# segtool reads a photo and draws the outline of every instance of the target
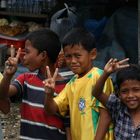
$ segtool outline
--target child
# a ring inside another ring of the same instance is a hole
[[[2,111],[2,113],[7,114],[10,110],[10,102],[9,98],[3,98],[5,99],[1,99],[0,102],[0,111]],[[1,123],[0,124],[0,140],[3,140],[3,136],[2,132]],[[3,77],[1,73],[0,74],[0,82]]]
[[[49,66],[53,75],[55,69],[54,65],[61,48],[61,44],[57,35],[53,32],[48,29],[43,29],[41,30],[35,31],[29,34],[26,40],[25,45],[25,51],[21,53],[21,49],[18,50],[16,57],[9,57],[6,63],[6,67],[4,71],[4,76],[0,85],[0,95],[6,96],[7,95],[11,96],[17,94],[22,95],[21,114],[21,124],[20,139],[32,140],[66,140],[66,138],[63,121],[57,114],[52,116],[46,114],[44,110],[44,100],[45,96],[44,89],[43,80],[46,79],[46,66]],[[22,53],[24,53],[22,60],[24,66],[28,68],[30,72],[21,74],[16,78],[12,84],[10,84],[11,79],[16,71],[19,58]],[[66,83],[68,79],[65,79],[58,74],[56,78],[57,82],[54,97],[62,90]],[[15,56],[12,53],[11,56]],[[33,72],[37,70],[39,72]]]
[[[108,128],[110,123],[110,117],[108,113],[104,107],[92,96],[92,87],[96,82],[100,75],[101,70],[96,67],[92,67],[92,61],[96,58],[97,52],[95,46],[95,40],[93,35],[85,30],[81,28],[75,28],[69,32],[64,38],[62,44],[64,52],[66,62],[67,66],[72,70],[72,72],[76,74],[74,76],[57,97],[53,99],[53,95],[55,87],[55,81],[58,69],[56,69],[55,73],[52,77],[49,70],[49,67],[47,67],[47,73],[49,78],[44,81],[45,86],[45,90],[47,94],[45,104],[45,108],[47,113],[54,114],[58,111],[61,115],[65,115],[67,112],[67,110],[70,110],[71,127],[72,140],[109,140],[113,140],[113,134],[111,128],[109,133],[105,136],[106,132],[108,132]],[[106,83],[104,90],[106,94],[110,94],[113,90],[112,80],[111,82],[110,78]],[[95,137],[96,134],[96,139]]]
[[[140,66],[138,65],[130,65],[125,63],[130,59],[125,59],[121,61],[117,61],[116,59],[110,59],[109,61],[104,68],[104,71],[93,90],[93,96],[94,96],[106,106],[109,110],[113,120],[115,129],[115,139],[118,140],[139,140],[140,138]],[[105,95],[102,90],[103,88],[104,83],[111,73],[116,72],[114,71],[119,70],[116,76],[116,83],[118,87],[119,92],[118,97],[114,94],[113,94],[109,96]]]

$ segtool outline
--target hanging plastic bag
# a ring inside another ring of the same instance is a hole
[[[52,17],[51,19],[50,28],[52,30],[56,33],[57,33],[60,38],[60,40],[62,40],[65,34],[69,31],[74,27],[76,26],[78,22],[78,18],[76,14],[76,9],[73,7],[68,7],[68,5],[67,4],[63,4],[65,5],[65,8],[56,12]]]

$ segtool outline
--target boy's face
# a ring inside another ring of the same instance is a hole
[[[80,45],[76,45],[72,46],[69,45],[65,47],[64,50],[65,60],[67,65],[72,71],[74,73],[79,75],[79,77],[81,77],[87,73],[88,72],[89,72],[92,67],[92,60],[96,58],[96,53],[97,53],[95,48],[90,52],[89,52],[86,50]]]
[[[23,58],[22,62],[23,60],[23,65],[29,69],[30,71],[34,71],[40,68],[42,64],[42,55],[38,53],[38,50],[32,46],[31,42],[28,40],[25,42],[25,49]]]
[[[134,80],[127,80],[123,82],[120,86],[120,91],[119,95],[122,102],[127,106],[130,111],[132,111],[132,112],[137,110],[137,111],[139,110],[140,112],[140,81]]]

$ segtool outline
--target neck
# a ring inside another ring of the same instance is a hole
[[[139,120],[140,116],[140,109],[134,111],[130,111],[131,117],[133,121],[133,123],[136,129],[140,124],[140,118]]]
[[[135,110],[133,109],[129,109],[129,113],[132,115],[140,114],[140,107],[136,108]]]

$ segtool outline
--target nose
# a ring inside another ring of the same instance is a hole
[[[134,96],[133,92],[131,91],[128,92],[128,97],[130,98]]]
[[[74,57],[71,58],[71,63],[76,63],[76,58]]]

